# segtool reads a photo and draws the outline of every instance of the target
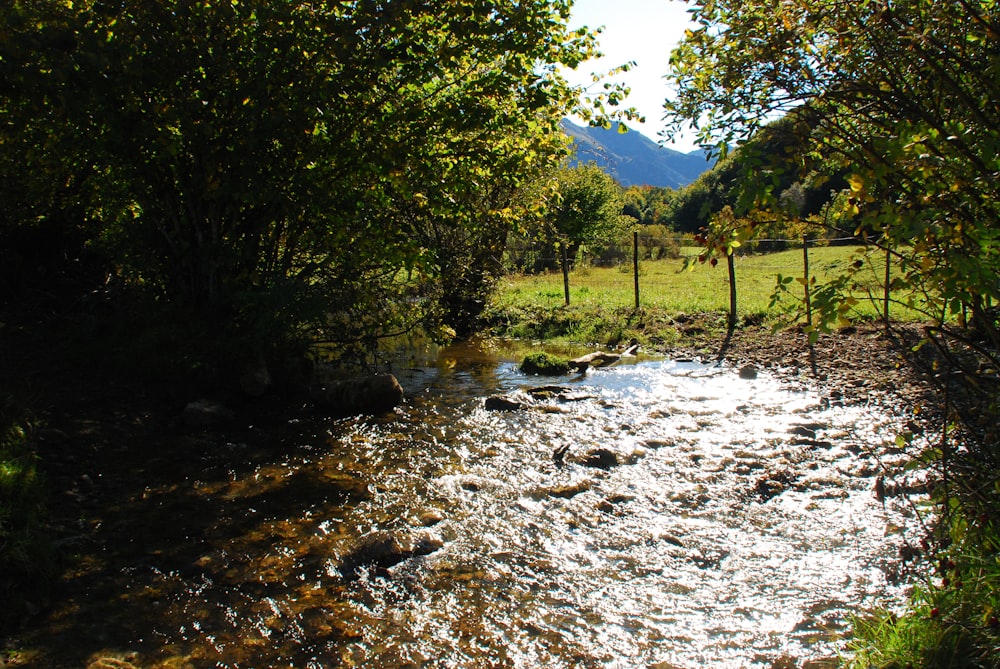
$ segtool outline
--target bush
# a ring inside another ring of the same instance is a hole
[[[681,245],[678,233],[666,226],[660,225],[645,225],[639,228],[639,248],[640,260],[657,260],[669,258],[679,258]]]
[[[542,352],[527,355],[521,365],[520,370],[527,374],[535,374],[551,376],[563,375],[569,372],[571,367],[567,360]]]

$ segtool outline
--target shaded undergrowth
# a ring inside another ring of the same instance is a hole
[[[19,409],[11,399],[0,397],[0,575],[0,600],[5,604],[0,609],[0,626],[10,625],[42,604],[48,593],[55,573],[54,551],[45,525],[47,489],[36,465],[36,456],[29,444],[29,434],[34,428],[27,413]]]

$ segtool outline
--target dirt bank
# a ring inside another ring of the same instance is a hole
[[[687,327],[680,345],[660,347],[659,351],[671,356],[697,356],[704,360],[721,359],[724,363],[739,367],[749,366],[786,377],[812,381],[830,395],[851,403],[884,402],[904,408],[919,408],[923,411],[933,410],[937,395],[933,375],[933,352],[931,347],[923,347],[915,354],[913,350],[923,338],[921,326],[910,324],[895,326],[890,333],[881,324],[850,327],[829,335],[821,335],[815,344],[810,344],[807,335],[798,328],[773,332],[767,326],[749,326],[736,330],[727,342],[723,335],[701,333],[696,325]]]

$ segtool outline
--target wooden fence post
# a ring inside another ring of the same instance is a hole
[[[891,256],[891,249],[887,246],[886,250],[885,267],[884,303],[883,308],[883,318],[885,327],[888,331],[890,327],[890,290],[891,276],[890,272]]]
[[[568,265],[568,251],[567,249],[568,243],[564,240],[561,245],[561,260],[563,276],[564,286],[565,305],[570,306],[569,270]]]
[[[730,302],[730,306],[727,325],[730,333],[734,331],[736,327],[737,317],[737,298],[734,257],[735,253],[731,250],[727,257],[728,270],[729,274]]]
[[[635,310],[638,311],[640,307],[639,265],[639,234],[636,229],[633,233],[633,264],[634,284]]]
[[[811,300],[810,287],[809,264],[808,246],[809,242],[808,237],[804,234],[803,239],[804,282],[804,295],[807,320],[807,326],[812,324]]]

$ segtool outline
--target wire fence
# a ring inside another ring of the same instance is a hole
[[[639,261],[653,261],[699,255],[703,250],[691,236],[664,236],[652,234],[638,233],[638,238],[578,245],[570,244],[569,259],[571,266],[584,265],[596,267],[614,267],[632,263],[637,251]],[[509,241],[506,249],[505,264],[510,272],[528,273],[560,269],[561,255],[558,243],[517,238]],[[744,242],[736,251],[737,256],[756,253],[769,253],[800,248],[806,243],[811,246],[861,245],[865,242],[853,237],[810,239],[762,238]]]
[[[856,286],[865,292],[868,303],[877,306],[879,317],[888,322],[890,315],[893,264],[889,253],[853,237],[811,239],[803,238],[763,238],[744,243],[732,257],[715,259],[721,267],[725,267],[729,326],[735,327],[742,292],[758,294],[764,289],[760,284],[769,281],[768,291],[774,291],[776,276],[783,276],[788,296],[800,300],[808,323],[813,321],[817,287],[826,279],[847,270],[847,254],[839,254],[836,261],[831,261],[828,253],[815,258],[817,247],[852,246],[859,249],[867,270],[864,281]],[[645,235],[637,231],[629,241],[578,246],[514,239],[507,249],[506,264],[509,272],[521,274],[563,273],[563,301],[568,306],[571,301],[570,273],[586,272],[593,267],[611,267],[620,269],[621,287],[629,285],[632,291],[632,304],[637,310],[644,305],[644,291],[653,288],[649,270],[650,261],[673,261],[677,271],[687,263],[696,262],[704,251],[690,236]],[[753,256],[755,269],[751,276],[740,277],[739,267],[748,256]],[[801,250],[801,255],[775,252]],[[823,292],[820,299],[829,299],[829,293]]]

